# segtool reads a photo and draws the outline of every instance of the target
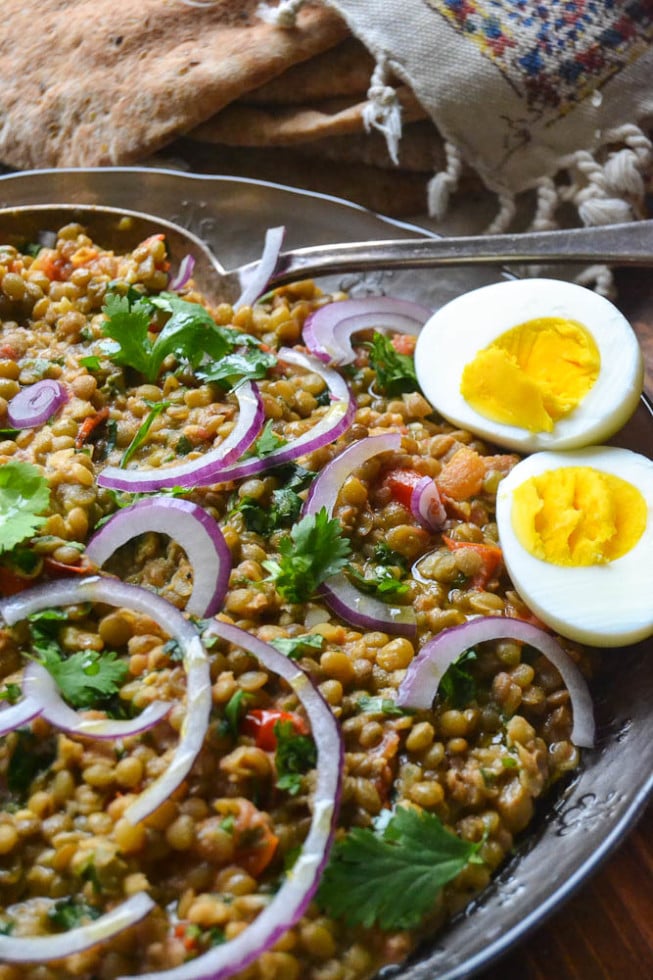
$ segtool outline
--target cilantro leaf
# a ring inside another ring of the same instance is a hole
[[[237,738],[241,719],[247,710],[247,704],[252,698],[251,694],[240,689],[234,693],[226,704],[224,710],[224,716],[219,723],[218,728],[219,734],[224,735],[229,734]]]
[[[30,731],[18,729],[16,733],[17,740],[10,759],[7,772],[7,786],[11,794],[22,798],[28,794],[33,781],[40,773],[48,769],[55,760],[57,753],[57,744],[55,738],[40,739]]]
[[[346,575],[362,591],[382,599],[389,596],[404,595],[408,590],[408,584],[396,578],[387,566],[381,565],[362,574],[350,565],[346,571]]]
[[[477,852],[481,845],[464,841],[445,829],[436,814],[398,807],[382,833],[355,827],[341,840],[335,843],[318,892],[318,903],[331,916],[344,919],[348,924],[370,927],[376,923],[383,930],[416,928],[432,906],[443,886],[457,876],[469,862],[479,863]]]
[[[276,739],[275,764],[277,776],[276,784],[278,788],[286,791],[292,795],[297,795],[301,788],[302,774],[315,767],[317,760],[317,751],[314,741],[310,736],[297,734],[291,721],[277,721],[273,728]]]
[[[476,650],[470,649],[461,654],[449,667],[441,679],[439,686],[439,693],[454,709],[461,709],[467,706],[476,697],[477,687],[474,677],[464,668],[467,664],[471,663],[477,659]]]
[[[87,708],[95,706],[118,691],[128,672],[128,665],[118,658],[115,652],[100,653],[94,650],[79,651],[66,657],[53,647],[53,645],[43,650],[39,661],[53,677],[65,700],[74,708]]]
[[[22,697],[22,690],[20,685],[9,681],[0,691],[0,701],[5,701],[10,704],[16,704]]]
[[[376,385],[379,390],[389,396],[393,396],[418,389],[418,384],[413,357],[408,355],[399,353],[394,347],[390,339],[381,333],[376,332],[369,346],[369,354],[370,362],[376,373]]]
[[[97,919],[100,915],[100,910],[88,904],[85,899],[70,896],[57,900],[48,911],[48,919],[55,927],[66,930],[82,925],[89,920]]]
[[[343,535],[340,521],[330,518],[324,507],[314,515],[307,515],[294,525],[289,536],[282,539],[279,545],[280,561],[269,560],[263,563],[282,598],[295,603],[304,602],[312,596],[323,581],[343,568],[351,552],[351,545]]]
[[[45,522],[46,518],[42,513],[49,506],[50,493],[47,481],[41,474],[38,468],[31,464],[17,461],[10,461],[0,467],[0,553],[9,550],[32,535],[35,530]]]
[[[405,572],[407,563],[405,556],[404,556],[390,548],[386,541],[380,541],[375,544],[373,556],[376,562],[382,565],[396,566]]]
[[[246,455],[262,457],[269,455],[277,449],[285,445],[287,441],[273,430],[273,420],[269,419],[266,423],[261,433],[254,443],[252,451]]]
[[[149,336],[149,330],[152,313],[152,306],[144,296],[134,300],[129,297],[110,292],[106,296],[102,312],[108,317],[102,326],[104,334],[114,343],[103,345],[103,351],[117,364],[131,367],[143,374],[151,381],[156,379],[156,372],[150,372],[153,346]]]
[[[313,651],[319,652],[323,649],[324,643],[324,638],[320,633],[309,634],[286,638],[279,638],[271,640],[271,645],[290,659],[298,659],[304,655]]]
[[[197,373],[201,380],[218,383],[225,387],[233,388],[245,380],[256,380],[265,378],[269,369],[277,363],[277,357],[273,353],[250,347],[243,351],[237,351],[228,355],[208,366],[201,368]]]
[[[271,507],[266,507],[251,497],[244,497],[239,500],[235,508],[243,517],[247,529],[268,538],[274,530],[289,526],[296,521],[299,516],[303,503],[300,492],[308,487],[314,478],[315,473],[295,464],[289,463],[272,470],[271,473],[276,475],[285,483],[272,492]]]

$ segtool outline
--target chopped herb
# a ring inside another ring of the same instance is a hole
[[[192,442],[183,433],[178,440],[174,450],[178,456],[184,456],[191,452],[194,448]]]
[[[385,541],[379,541],[375,546],[373,556],[375,561],[382,565],[396,566],[403,570],[406,570],[406,559],[404,556],[390,548]]]
[[[455,709],[461,709],[465,707],[476,697],[477,689],[475,678],[464,667],[477,659],[476,650],[470,649],[461,654],[450,666],[441,679],[438,690],[444,699]]]
[[[259,457],[263,457],[269,455],[286,444],[286,440],[275,432],[273,428],[273,421],[271,418],[265,425],[261,433],[254,443],[253,450],[249,455]]]
[[[392,596],[403,595],[408,591],[408,584],[395,577],[390,569],[386,566],[382,565],[370,570],[370,574],[362,574],[350,565],[346,571],[347,577],[362,591],[382,599]]]
[[[316,651],[322,651],[324,644],[324,637],[320,634],[304,634],[299,636],[287,638],[279,638],[271,640],[271,645],[290,659],[298,659],[304,655]]]
[[[317,751],[314,741],[310,736],[297,734],[294,725],[289,721],[277,721],[273,728],[276,739],[275,764],[277,776],[276,784],[279,789],[284,790],[294,796],[300,791],[303,774],[315,767],[317,760]]]
[[[11,921],[6,920],[0,922],[0,935],[8,936],[12,934],[15,928],[15,923]]]
[[[102,364],[101,359],[96,355],[90,355],[79,358],[79,364],[84,367],[89,371],[100,371]]]
[[[21,430],[13,428],[0,428],[0,440],[14,440]]]
[[[0,553],[9,550],[29,537],[45,522],[46,518],[43,513],[49,505],[50,493],[47,481],[38,468],[31,464],[12,460],[3,464],[0,468]]]
[[[30,731],[23,729],[17,729],[17,741],[9,762],[7,774],[7,785],[11,794],[24,798],[29,794],[30,788],[35,778],[41,773],[49,769],[56,757],[56,739],[41,740]]]
[[[224,717],[219,724],[218,729],[220,734],[224,735],[228,733],[236,738],[239,732],[240,721],[247,709],[247,702],[251,699],[251,695],[239,688],[232,696],[227,703],[224,709]]]
[[[220,828],[227,833],[231,835],[234,831],[235,827],[235,820],[234,816],[230,814],[225,817],[220,823]]]
[[[8,554],[8,559],[12,567],[24,575],[29,576],[35,573],[41,562],[41,557],[34,551],[30,548],[17,545]]]
[[[316,515],[307,515],[294,525],[289,536],[282,539],[279,544],[280,558],[279,562],[272,560],[262,562],[277,590],[284,599],[294,603],[304,602],[310,598],[325,579],[343,569],[351,552],[350,542],[342,534],[342,528],[338,520],[329,518],[326,508],[322,508]]]
[[[48,912],[48,920],[55,926],[63,930],[71,929],[79,926],[90,920],[96,919],[101,915],[100,910],[90,905],[82,898],[69,897],[57,900],[54,905]]]
[[[246,380],[256,380],[265,378],[270,368],[275,366],[277,362],[276,354],[257,348],[251,347],[227,355],[220,360],[198,369],[197,376],[204,381],[219,383],[222,387],[232,388]]]
[[[22,697],[22,690],[20,685],[10,682],[9,681],[0,691],[0,701],[5,701],[10,704],[16,704]]]
[[[118,658],[116,652],[88,650],[79,651],[67,656],[62,653],[55,635],[57,627],[66,617],[61,610],[44,610],[28,617],[32,635],[32,647],[37,661],[45,667],[54,679],[64,699],[74,708],[104,707],[103,701],[117,694],[128,673],[128,665]]]
[[[389,338],[380,333],[376,332],[369,346],[369,354],[370,362],[376,373],[376,385],[379,391],[389,396],[395,396],[403,393],[417,390],[418,386],[413,357],[409,355],[399,353],[395,348]]]
[[[144,442],[155,419],[170,405],[166,400],[152,404],[150,410],[145,420],[139,428],[131,442],[124,452],[120,461],[120,467],[124,468]]]
[[[399,707],[393,700],[379,696],[374,696],[362,695],[356,703],[356,708],[359,712],[363,712],[371,714],[383,714],[390,717],[399,717],[412,714],[411,710]]]
[[[470,862],[479,863],[478,851],[480,844],[466,842],[445,829],[436,814],[398,807],[382,832],[355,827],[334,846],[318,892],[318,903],[331,916],[344,919],[348,924],[370,927],[376,924],[383,930],[416,928],[430,909],[444,885],[457,876]]]
[[[268,538],[273,531],[284,527],[288,527],[296,521],[299,516],[303,503],[300,493],[309,486],[315,476],[313,472],[293,464],[284,464],[271,472],[285,483],[272,492],[271,506],[266,507],[250,496],[241,498],[236,505],[235,510],[242,514],[247,529]]]
[[[519,763],[515,757],[511,756],[503,756],[501,759],[501,763],[504,768],[508,768],[510,769],[514,768],[518,768]]]
[[[176,639],[172,638],[163,645],[162,650],[173,662],[181,662],[183,659],[183,655],[181,647],[179,643]]]

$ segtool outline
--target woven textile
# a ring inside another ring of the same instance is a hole
[[[627,220],[640,214],[644,196],[644,177],[651,172],[651,145],[645,129],[653,120],[653,0],[400,0],[380,3],[376,0],[324,0],[343,15],[349,27],[374,55],[377,65],[369,93],[368,125],[384,130],[392,152],[401,134],[401,116],[388,79],[394,76],[410,86],[447,143],[448,165],[430,185],[430,212],[436,216],[444,211],[464,160],[500,198],[502,206],[497,226],[507,226],[512,215],[514,194],[535,187],[538,192],[533,224],[537,227],[554,226],[559,205],[570,202],[585,225]],[[276,8],[287,15],[300,3],[290,0]]]

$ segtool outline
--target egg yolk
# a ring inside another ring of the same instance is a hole
[[[511,515],[513,528],[522,546],[533,556],[550,563],[562,566],[588,566],[613,561],[631,550],[644,532],[647,520],[647,504],[641,492],[633,485],[617,476],[588,467],[571,466],[548,471],[526,480],[514,490]]]
[[[477,354],[463,369],[460,391],[466,401],[480,414],[497,422],[517,426],[533,432],[551,432],[556,421],[570,413],[585,397],[598,377],[600,366],[599,350],[591,334],[578,322],[556,317],[543,317],[528,321],[505,332]]]

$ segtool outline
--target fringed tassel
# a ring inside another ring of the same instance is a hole
[[[461,154],[455,145],[450,142],[446,141],[444,145],[446,164],[445,169],[434,175],[430,180],[427,186],[427,203],[428,213],[430,217],[440,220],[445,216],[451,195],[457,190],[463,165]]]
[[[499,210],[494,219],[485,230],[484,234],[497,234],[505,232],[510,226],[516,214],[516,205],[515,196],[510,193],[503,193],[498,195]]]
[[[283,0],[277,7],[273,7],[268,4],[262,3],[257,9],[257,14],[259,19],[284,29],[293,29],[296,25],[297,14],[306,0]]]
[[[381,132],[385,138],[389,156],[395,164],[399,165],[399,143],[402,134],[401,107],[395,88],[388,84],[389,72],[384,61],[379,61],[373,73],[367,95],[368,101],[363,110],[363,122],[367,133],[373,128]]]

